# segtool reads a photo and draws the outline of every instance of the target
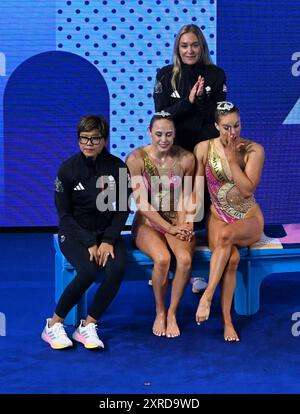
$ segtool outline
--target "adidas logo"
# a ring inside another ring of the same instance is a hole
[[[175,90],[171,95],[171,97],[176,98],[180,98],[180,96],[177,90]]]
[[[80,181],[76,187],[74,187],[75,192],[76,191],[86,190],[85,189],[84,187],[81,183]]]

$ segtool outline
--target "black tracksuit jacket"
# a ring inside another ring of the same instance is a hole
[[[124,193],[131,194],[131,188],[128,189],[129,183],[129,173],[126,165],[122,160],[111,154],[104,148],[94,162],[91,158],[86,157],[81,152],[71,157],[62,163],[59,169],[55,184],[55,204],[58,212],[59,220],[59,234],[79,240],[88,248],[96,244],[100,240],[113,245],[116,240],[120,237],[120,233],[125,225],[130,209],[128,206],[126,194],[122,200],[123,204],[120,210],[119,189],[120,185]],[[107,197],[106,200],[110,200],[110,208],[103,211],[99,211],[96,204],[97,198],[102,191],[110,192],[111,197]],[[124,174],[122,179],[119,183],[119,168],[123,169]]]
[[[194,147],[198,142],[211,138],[220,136],[214,125],[214,112],[217,102],[226,100],[226,77],[224,71],[220,68],[214,65],[205,65],[197,63],[193,65],[182,64],[182,72],[180,81],[175,92],[171,85],[172,71],[173,65],[166,66],[159,70],[157,74],[153,97],[156,111],[165,111],[170,113],[174,118],[176,129],[176,143],[189,151],[193,151]],[[190,91],[200,75],[205,79],[203,95],[197,99],[193,105],[189,101],[189,97]]]

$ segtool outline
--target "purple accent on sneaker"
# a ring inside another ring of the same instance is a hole
[[[87,342],[87,340],[80,334],[76,331],[75,333],[74,331],[73,338],[76,340],[84,344],[84,346]]]

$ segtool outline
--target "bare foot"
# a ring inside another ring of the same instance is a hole
[[[157,336],[165,336],[166,334],[166,314],[164,313],[157,315],[153,325],[152,330],[153,334]]]
[[[199,324],[207,320],[208,320],[210,314],[211,300],[207,300],[205,296],[203,295],[199,303],[196,314],[196,322]]]
[[[232,323],[229,323],[224,325],[224,337],[225,341],[238,341],[240,340],[236,332]]]
[[[176,337],[180,335],[180,331],[178,326],[177,323],[175,315],[173,315],[167,317],[167,326],[166,335],[168,338],[172,338]]]

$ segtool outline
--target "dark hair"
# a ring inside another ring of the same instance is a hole
[[[80,121],[78,125],[77,130],[78,138],[81,132],[87,132],[91,131],[95,129],[98,129],[101,137],[102,137],[107,140],[109,133],[109,126],[107,120],[102,116],[91,115],[88,115],[81,117]]]
[[[223,102],[218,102],[214,113],[215,121],[217,123],[218,123],[221,116],[225,116],[231,113],[235,113],[240,114],[238,107],[234,104],[230,102],[226,101],[221,101]]]
[[[175,126],[174,120],[171,114],[167,112],[163,111],[159,112],[155,112],[150,121],[149,128],[151,131],[153,126],[153,125],[156,120],[167,119],[165,120],[171,121],[174,125]]]

